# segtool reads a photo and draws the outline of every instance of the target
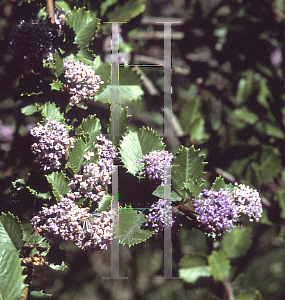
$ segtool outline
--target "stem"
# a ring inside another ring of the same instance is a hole
[[[46,7],[49,17],[51,20],[51,24],[54,24],[55,23],[54,12],[54,7],[53,0],[46,0]]]
[[[232,284],[229,279],[225,279],[223,282],[223,284],[225,289],[226,295],[228,300],[235,300],[232,289]]]

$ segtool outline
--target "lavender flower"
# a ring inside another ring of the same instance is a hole
[[[153,204],[149,210],[150,212],[146,217],[150,223],[153,228],[155,228],[155,235],[158,236],[162,236],[163,230],[165,226],[172,226],[176,219],[176,217],[171,214],[172,210],[172,206],[170,205],[165,205],[165,201],[163,199],[159,199],[158,202]],[[165,219],[165,214],[166,212],[167,219]]]
[[[261,199],[257,190],[250,188],[250,187],[243,184],[240,184],[234,188],[232,196],[233,196],[235,203],[238,207],[239,214],[240,216],[244,215],[248,215],[250,222],[251,220],[252,223],[254,218],[256,222],[258,222],[262,215],[263,208],[262,210],[262,208]]]
[[[20,65],[26,69],[31,67],[37,62],[41,62],[43,58],[49,55],[52,51],[53,39],[54,37],[51,31],[51,29],[46,21],[39,19],[31,20],[27,22],[23,20],[18,24],[10,42],[10,49],[13,54],[15,59]]]
[[[74,200],[84,197],[96,202],[103,198],[107,185],[111,183],[111,178],[113,167],[113,159],[118,155],[111,141],[107,140],[102,134],[97,137],[98,144],[96,144],[97,150],[98,148],[99,159],[97,164],[93,163],[90,163],[83,166],[83,174],[81,175],[76,174],[69,185],[72,189],[72,193],[68,193],[67,197]],[[86,161],[90,160],[90,157],[95,155],[91,150],[90,152],[83,156]]]
[[[57,169],[59,168],[61,164],[60,161],[67,152],[69,147],[73,147],[74,138],[69,138],[68,132],[65,125],[59,122],[52,120],[46,119],[47,123],[43,127],[39,122],[30,132],[32,136],[39,138],[38,142],[33,144],[31,147],[32,152],[37,155],[34,162],[38,163],[43,171]]]
[[[150,180],[154,180],[158,179],[163,181],[164,179],[165,171],[165,167],[170,166],[173,157],[172,153],[168,153],[168,151],[153,151],[148,154],[149,155],[144,155],[142,159],[138,160],[137,163],[140,162],[145,163],[145,167],[144,174],[146,174],[147,173]],[[163,187],[163,183],[162,181],[162,185]]]
[[[111,243],[113,235],[112,225],[113,211],[99,213],[98,217],[94,217],[94,215],[89,213],[87,208],[80,208],[71,200],[63,197],[59,203],[48,208],[44,207],[38,214],[32,218],[31,223],[32,228],[37,231],[42,235],[50,238],[59,237],[67,241],[72,241],[80,248],[87,251],[106,250],[108,245]],[[91,223],[87,230],[84,226],[86,222]]]
[[[220,188],[220,191],[206,190],[199,194],[198,199],[193,203],[197,214],[197,220],[205,226],[208,233],[216,233],[218,236],[222,234],[230,231],[235,228],[235,224],[238,220],[238,216],[239,210],[232,197],[224,190]]]
[[[66,85],[70,95],[72,95],[70,99],[70,105],[73,106],[88,99],[93,99],[94,96],[99,89],[99,85],[105,83],[101,80],[99,75],[95,75],[95,73],[90,67],[85,64],[81,62],[75,62],[68,58],[64,63],[62,70],[64,72],[64,76],[67,84]]]

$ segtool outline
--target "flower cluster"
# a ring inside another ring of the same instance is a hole
[[[43,127],[39,122],[30,132],[32,136],[39,138],[39,141],[31,146],[31,149],[34,154],[36,154],[35,162],[38,163],[43,171],[57,169],[60,167],[61,163],[60,161],[67,152],[69,147],[73,147],[74,138],[69,138],[69,135],[65,125],[59,122],[52,120],[46,119],[47,123]]]
[[[76,174],[69,185],[73,191],[67,194],[67,197],[74,200],[84,197],[96,202],[103,198],[107,185],[111,183],[111,176],[113,168],[113,160],[117,155],[115,148],[110,141],[105,139],[103,135],[97,137],[98,144],[96,144],[98,149],[99,157],[98,164],[90,163],[83,166],[82,175]],[[92,156],[95,154],[91,151],[84,155],[85,160],[89,161]]]
[[[149,155],[144,155],[142,159],[138,160],[137,163],[141,162],[145,163],[145,167],[144,174],[146,174],[147,173],[150,180],[154,180],[159,179],[157,180],[162,180],[162,184],[163,186],[163,182],[165,173],[165,167],[171,166],[171,162],[173,157],[172,153],[168,153],[168,151],[153,151],[148,154]]]
[[[259,193],[254,189],[250,188],[250,187],[243,184],[239,184],[239,185],[234,187],[233,193],[232,195],[234,199],[235,203],[238,207],[239,215],[242,216],[248,216],[251,222],[252,222],[254,218],[256,222],[258,222],[262,215],[262,211],[263,211],[262,207],[261,200]]]
[[[158,236],[162,236],[164,226],[172,226],[176,220],[176,216],[172,216],[172,206],[170,205],[165,205],[165,201],[163,199],[159,199],[158,202],[153,204],[150,209],[149,208],[150,213],[146,215],[146,217],[153,228],[155,228],[155,235]],[[165,213],[167,218],[165,220]],[[148,226],[148,223],[145,225]]]
[[[62,70],[64,73],[64,77],[66,81],[66,86],[68,91],[71,96],[70,101],[70,105],[73,106],[85,100],[92,99],[97,91],[99,90],[99,85],[105,83],[101,80],[99,75],[95,75],[95,73],[90,67],[83,63],[79,61],[75,62],[68,58],[64,63]]]
[[[48,57],[52,51],[53,40],[54,36],[51,30],[46,21],[39,19],[31,20],[27,22],[23,20],[18,24],[10,42],[10,50],[13,54],[15,59],[22,67],[26,68],[30,68],[37,62],[41,62],[43,58]]]
[[[235,225],[241,216],[248,216],[251,222],[253,218],[258,222],[262,212],[261,200],[259,194],[256,190],[252,189],[247,186],[241,184],[234,188],[232,195],[220,188],[220,191],[206,190],[199,194],[197,201],[194,201],[195,212],[197,213],[197,220],[203,224],[206,228],[206,233],[214,233],[218,235],[228,232],[235,228]]]
[[[101,213],[96,217],[88,212],[87,208],[80,208],[71,200],[63,197],[59,203],[48,208],[44,207],[38,214],[31,219],[31,225],[33,229],[38,231],[42,235],[50,238],[59,237],[67,241],[72,241],[80,248],[87,251],[106,250],[108,245],[111,243],[113,235],[113,227],[112,223],[113,213],[112,211],[105,211]],[[89,226],[85,226],[86,222],[88,222]]]

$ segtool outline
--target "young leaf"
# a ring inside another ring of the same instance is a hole
[[[89,11],[86,12],[85,8],[80,8],[78,10],[75,6],[72,11],[72,12],[67,13],[66,18],[66,24],[74,30],[76,35],[74,43],[79,44],[80,48],[84,48],[88,46],[95,36],[95,30],[97,26],[97,18],[91,15],[91,12]]]
[[[183,199],[187,198],[187,194],[181,190],[184,188],[184,183],[186,183],[190,180],[193,182],[197,181],[199,184],[203,182],[204,168],[205,163],[204,160],[204,155],[200,155],[199,150],[195,150],[193,146],[190,148],[182,147],[181,149],[174,158],[172,162],[173,167],[172,168],[172,180],[173,188],[177,194],[183,198]]]
[[[22,226],[18,218],[18,217],[13,216],[9,211],[6,215],[3,211],[0,217],[0,247],[9,245],[10,250],[11,249],[20,250],[22,246],[22,241],[23,235]]]
[[[31,291],[30,295],[35,298],[43,298],[52,297],[53,294],[47,294],[42,291]]]
[[[55,120],[55,121],[64,123],[65,121],[63,114],[60,112],[60,108],[56,107],[55,103],[52,103],[48,102],[38,107],[43,117],[45,124],[45,119]]]
[[[238,295],[237,300],[262,300],[262,296],[260,292],[254,288],[248,288],[244,290]]]
[[[225,234],[222,238],[222,244],[224,252],[226,253],[229,258],[238,258],[246,254],[248,250],[249,250],[252,243],[251,236],[251,232],[252,232],[251,228],[247,227],[242,227],[244,228],[239,228],[233,229],[231,233],[229,233]]]
[[[53,82],[49,85],[51,86],[51,90],[61,90],[62,85],[63,85],[61,81],[59,80],[53,80]]]
[[[0,287],[0,299],[18,300],[24,296],[23,292],[27,285],[24,282],[26,276],[22,275],[24,267],[21,266],[21,260],[18,252],[15,248],[13,249],[1,246],[0,247],[0,272],[1,276]]]
[[[231,184],[227,184],[224,182],[224,178],[223,178],[220,176],[216,178],[212,186],[212,190],[219,191],[220,191],[220,189],[226,190],[229,194],[233,194],[232,193],[234,186],[230,183]]]
[[[66,269],[67,267],[67,266],[63,260],[61,264],[62,265],[54,265],[56,264],[46,262],[47,265],[52,269],[56,271],[60,271]]]
[[[120,209],[119,216],[119,243],[123,245],[127,244],[129,247],[146,241],[147,239],[153,235],[154,231],[152,231],[140,229],[141,225],[147,222],[147,220],[144,214],[140,213],[139,214],[136,210],[130,209]]]
[[[208,262],[210,266],[211,273],[215,280],[222,281],[229,277],[230,271],[230,262],[226,255],[227,254],[222,251],[213,251],[211,255],[208,256]]]
[[[89,115],[85,120],[84,118],[80,126],[78,126],[75,130],[75,134],[78,135],[82,134],[84,137],[89,136],[88,142],[90,143],[97,142],[96,136],[100,135],[101,133],[101,124],[99,119],[95,117],[97,116],[95,115]]]
[[[179,276],[185,281],[189,283],[195,283],[198,278],[203,277],[211,277],[210,268],[207,264],[207,258],[203,256],[198,254],[194,254],[190,256],[185,256],[180,260],[179,265]]]
[[[142,163],[136,163],[137,160],[141,159],[143,155],[147,154],[152,151],[157,150],[164,150],[165,146],[162,141],[162,139],[158,136],[156,132],[151,129],[143,127],[137,132],[129,132],[124,136],[119,149],[121,155],[122,161],[128,170],[128,172],[134,175],[142,169],[143,165]]]
[[[45,175],[52,188],[53,192],[54,195],[58,203],[60,200],[62,195],[63,196],[67,194],[67,193],[71,191],[71,188],[67,185],[69,184],[69,180],[62,171],[60,172],[54,172],[48,175]]]

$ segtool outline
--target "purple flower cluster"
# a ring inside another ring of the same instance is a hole
[[[234,204],[231,196],[224,190],[220,189],[220,191],[204,190],[203,193],[199,194],[197,201],[194,201],[195,210],[197,214],[197,220],[206,226],[206,231],[211,233],[212,232],[216,233],[218,236],[224,233],[229,232],[234,228],[235,228],[234,223],[238,222],[238,207]]]
[[[49,208],[43,207],[41,211],[37,215],[32,218],[31,223],[33,230],[36,230],[42,235],[50,238],[59,237],[67,241],[72,241],[80,248],[87,251],[106,250],[108,245],[111,244],[113,233],[113,225],[112,221],[113,215],[113,211],[105,211],[101,213],[96,217],[88,212],[87,208],[80,208],[71,200],[67,198],[62,198],[58,204],[54,205]],[[87,229],[85,225],[87,221],[89,225]]]
[[[155,235],[158,236],[162,236],[164,226],[172,226],[176,219],[176,217],[172,215],[172,206],[170,205],[165,205],[165,201],[163,199],[159,199],[158,202],[153,204],[150,209],[149,208],[150,213],[146,215],[146,217],[153,228],[155,228]],[[165,213],[167,217],[165,220]],[[148,224],[147,222],[146,227]]]
[[[27,22],[23,20],[18,24],[10,42],[10,49],[14,56],[14,58],[20,65],[26,69],[30,68],[37,62],[42,61],[42,59],[48,56],[52,51],[53,39],[54,37],[50,27],[46,21],[39,19],[31,20]]]
[[[90,163],[83,166],[83,170],[82,175],[76,174],[69,185],[73,191],[67,194],[67,197],[74,200],[82,198],[82,197],[90,199],[95,202],[100,200],[103,198],[107,185],[111,183],[111,178],[113,167],[113,159],[118,155],[111,141],[107,140],[103,135],[97,136],[98,145],[97,143],[96,146],[98,149],[99,157],[98,164]],[[85,160],[89,161],[92,156],[95,154],[91,151],[84,155]]]
[[[172,153],[168,153],[168,151],[153,151],[148,154],[149,155],[144,155],[142,159],[138,160],[137,163],[141,162],[145,163],[145,167],[144,174],[146,174],[147,173],[150,180],[154,180],[159,179],[157,180],[162,180],[162,187],[163,185],[164,178],[165,172],[165,167],[170,166],[173,157]]]
[[[261,218],[263,209],[262,208],[261,199],[259,193],[254,189],[250,188],[250,187],[243,184],[240,184],[234,188],[232,196],[233,196],[235,203],[238,207],[240,217],[241,216],[245,216],[245,215],[249,217],[249,221],[253,222],[253,218],[257,222],[259,222],[260,218]]]
[[[67,152],[69,147],[73,147],[74,138],[70,138],[67,130],[65,125],[60,122],[57,122],[53,120],[46,119],[47,123],[43,126],[39,123],[30,131],[31,135],[38,138],[40,140],[38,142],[33,144],[31,147],[32,152],[36,155],[35,162],[38,163],[43,171],[50,170],[58,169],[62,163],[60,161]]]
[[[259,194],[256,190],[252,189],[247,186],[241,184],[234,188],[232,195],[231,195],[221,188],[220,191],[206,190],[199,194],[198,200],[194,201],[195,212],[197,213],[197,220],[203,224],[206,228],[206,232],[211,234],[214,233],[218,236],[222,234],[230,231],[235,228],[235,225],[240,217],[245,215],[249,217],[250,221],[253,221],[253,217],[258,222],[262,212],[261,200]]]
[[[93,99],[94,96],[99,89],[99,85],[104,83],[100,78],[100,76],[95,74],[91,67],[79,61],[75,62],[68,58],[64,63],[62,70],[64,73],[64,77],[66,81],[66,85],[70,95],[71,95],[70,101],[70,105],[73,106],[88,99]]]

